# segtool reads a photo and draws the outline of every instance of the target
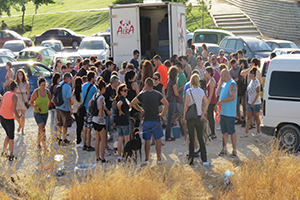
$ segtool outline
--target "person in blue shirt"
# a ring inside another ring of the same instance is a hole
[[[133,59],[129,62],[134,65],[135,68],[138,72],[139,64],[138,60],[139,56],[140,53],[137,49],[133,51]]]
[[[221,91],[219,100],[216,105],[217,106],[221,106],[220,123],[221,127],[221,131],[223,135],[223,146],[222,150],[218,153],[219,157],[227,154],[227,152],[226,148],[229,136],[230,134],[232,143],[233,149],[231,156],[232,157],[236,157],[237,155],[236,147],[237,145],[237,137],[235,127],[236,108],[237,102],[237,85],[235,81],[231,78],[228,70],[224,69],[221,72],[221,80],[225,83],[223,83]]]
[[[83,140],[83,150],[92,151],[96,150],[91,145],[91,129],[93,128],[93,124],[92,119],[93,117],[89,111],[89,102],[92,98],[95,93],[97,93],[97,89],[94,85],[96,74],[95,72],[91,71],[87,73],[87,76],[88,82],[82,85],[82,101],[84,101],[85,100],[84,105],[86,109],[86,116],[84,117],[84,121]],[[86,101],[85,98],[85,96],[86,97]]]
[[[71,144],[71,142],[67,140],[66,135],[67,137],[67,132],[68,128],[72,126],[72,119],[71,115],[73,114],[71,98],[72,97],[71,88],[70,84],[72,80],[72,75],[68,72],[63,75],[63,81],[59,83],[62,87],[62,97],[64,101],[64,103],[60,106],[56,107],[57,112],[57,116],[58,124],[57,122],[58,129],[59,141],[59,145],[67,145]],[[61,131],[63,131],[63,140],[61,136],[61,135]]]

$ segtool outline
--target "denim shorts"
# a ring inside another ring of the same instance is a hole
[[[130,132],[130,125],[126,125],[122,126],[117,126],[118,136],[121,137],[125,136],[129,136]]]
[[[34,117],[37,124],[37,125],[44,124],[46,127],[46,123],[48,118],[48,113],[45,114],[37,113],[34,112]]]
[[[252,107],[251,108],[251,104],[248,104],[247,111],[251,111],[255,113],[259,113],[261,108],[261,104],[255,105]]]
[[[235,117],[230,117],[222,115],[220,117],[220,122],[221,130],[222,134],[228,133],[230,135],[234,134],[236,132],[235,127]]]
[[[155,139],[156,140],[161,139],[159,138],[163,137],[163,130],[160,122],[156,121],[145,121],[147,122],[143,122],[143,139],[146,140],[150,140],[151,138],[152,132]]]

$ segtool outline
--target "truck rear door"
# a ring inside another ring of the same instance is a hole
[[[172,42],[172,51],[169,52],[173,54],[177,54],[178,56],[185,55],[186,53],[186,46],[187,42],[186,37],[186,21],[185,6],[181,4],[170,4],[171,8],[171,17],[169,17],[171,26],[169,32],[171,34]]]
[[[122,61],[130,61],[133,57],[133,51],[136,49],[140,50],[140,43],[139,10],[139,6],[129,7],[120,7],[116,6],[110,8],[110,15],[111,37],[111,54],[115,62],[118,66],[120,68]]]

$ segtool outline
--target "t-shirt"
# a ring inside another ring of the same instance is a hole
[[[89,102],[95,93],[97,93],[97,88],[93,85],[90,89],[88,94],[87,95],[86,101],[85,101],[84,105],[86,108],[87,110],[89,107]],[[88,87],[92,84],[88,82],[82,85],[82,101],[84,101],[88,88]]]
[[[180,87],[185,85],[187,81],[186,78],[185,73],[184,75],[183,71],[178,75],[177,82],[177,89],[179,90]],[[182,102],[181,101],[182,105],[184,103],[183,98],[183,89],[180,93],[179,91],[180,98],[181,96]]]
[[[129,62],[132,64],[133,64],[136,69],[137,70],[138,70],[139,64],[140,63],[136,60],[133,59]]]
[[[220,56],[219,58],[218,56],[217,61],[220,65],[222,63],[227,64],[228,62],[228,61],[224,56],[222,62],[220,60]]]
[[[71,72],[72,76],[74,77],[77,73],[77,71],[73,69]]]
[[[103,71],[101,75],[100,75],[107,84],[110,83],[111,73],[111,71],[107,69]]]
[[[186,92],[190,87],[191,89],[190,82],[190,81],[186,83],[183,90],[184,99],[186,99]]]
[[[197,65],[197,62],[196,57],[192,56],[193,57],[189,58],[189,61],[188,63],[191,67],[193,71]]]
[[[175,80],[171,80],[169,79],[167,86],[166,98],[168,101],[169,102],[176,102],[176,95],[174,93],[173,86],[176,85],[176,81]]]
[[[254,79],[256,80],[251,80],[250,83],[247,88],[248,98],[248,104],[252,104],[255,99],[256,95],[257,95],[256,88],[259,87],[260,87],[260,83],[259,83],[258,79]],[[255,101],[254,105],[258,105],[261,104],[261,100],[260,95],[256,101]]]
[[[122,96],[118,97],[117,102],[122,101],[123,103],[121,107],[122,112],[126,115],[123,115],[119,116],[119,110],[117,107],[116,112],[116,120],[115,120],[117,127],[118,125],[120,126],[129,125],[129,120],[130,116],[129,107],[130,109],[129,105],[130,103],[125,97]]]
[[[62,87],[62,97],[64,101],[64,103],[60,106],[55,108],[62,110],[63,111],[70,111],[69,105],[68,102],[68,98],[72,98],[71,87],[68,83],[65,83]],[[65,82],[63,81],[59,83],[61,85]]]
[[[168,68],[164,65],[162,64],[158,66],[157,72],[159,72],[161,76],[161,82],[164,86],[165,90],[167,88],[168,74]]]
[[[112,107],[112,104],[116,95],[116,90],[114,89],[112,89],[111,85],[108,85],[104,94],[106,106],[109,111]]]
[[[159,106],[163,97],[164,96],[160,93],[154,90],[150,91],[146,90],[138,95],[137,98],[139,101],[143,103],[143,107],[145,112],[144,117],[144,121],[160,121],[159,112]]]
[[[205,95],[204,91],[200,88],[191,88],[187,90],[187,94],[188,93],[190,97],[190,101],[189,106],[193,104],[194,103],[196,104],[197,110],[197,115],[200,116],[202,115],[202,102],[203,98]]]
[[[231,78],[234,79],[238,78],[240,73],[240,67],[236,67],[236,69],[235,69],[232,67],[229,71]]]
[[[217,62],[216,65],[211,64],[213,65],[211,65],[213,68],[218,70],[219,64]]]
[[[204,68],[204,65],[201,69],[197,66],[194,68],[197,69],[199,72],[200,79],[204,79],[205,66]]]
[[[161,93],[163,88],[164,87],[162,83],[160,83],[156,86],[153,86],[153,89]]]
[[[103,101],[103,106],[102,104],[103,111],[102,109],[103,113],[103,119],[100,118],[100,114],[99,112],[98,116],[93,116],[92,118],[92,122],[93,122],[100,125],[106,125],[106,116],[104,110],[105,105],[105,101]],[[98,97],[97,102],[97,107],[100,113],[99,105],[100,103],[100,100],[104,98],[104,96],[99,94],[95,94],[97,95],[94,97]],[[99,95],[101,96],[98,96]]]
[[[86,75],[87,75],[87,70],[86,70],[82,67],[77,73],[76,75],[82,77]]]

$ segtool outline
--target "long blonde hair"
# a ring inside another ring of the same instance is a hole
[[[21,73],[23,74],[23,78],[22,82],[25,83],[29,84],[28,83],[28,78],[24,70],[23,69],[19,69],[16,74],[16,76],[15,80],[17,83],[18,85],[20,82],[20,81],[18,77],[18,74]]]

